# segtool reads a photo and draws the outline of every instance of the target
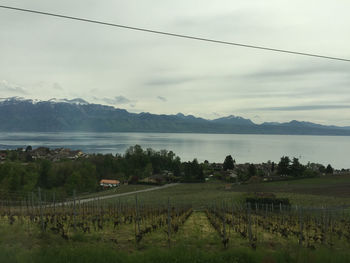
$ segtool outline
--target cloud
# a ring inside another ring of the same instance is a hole
[[[121,105],[122,104],[128,104],[134,102],[136,101],[134,101],[129,99],[123,96],[117,96],[113,98],[104,98],[98,99],[109,104],[113,104],[113,105],[117,104]]]
[[[244,75],[247,78],[257,79],[274,78],[284,78],[299,77],[303,77],[316,74],[348,74],[349,68],[347,65],[333,64],[316,64],[312,65],[308,64],[301,64],[294,67],[284,68],[282,67],[278,69],[272,70],[264,70],[258,71],[254,73]]]
[[[196,80],[198,78],[192,77],[180,77],[176,78],[172,77],[163,77],[159,78],[154,78],[146,83],[146,85],[155,86],[162,86],[177,85],[182,84]]]
[[[92,88],[94,89],[90,89],[91,94],[92,93],[94,93],[98,92],[98,89],[97,88]],[[94,97],[94,98],[98,99],[95,97]]]
[[[127,98],[123,96],[116,96],[114,99],[116,103],[121,104],[126,104],[132,102],[132,101]]]
[[[287,106],[273,107],[269,107],[255,108],[252,110],[267,111],[303,111],[320,110],[339,109],[350,109],[350,105],[302,105],[298,106]]]
[[[9,83],[9,82],[5,80],[1,80],[3,81],[0,81],[0,91],[4,91],[13,93],[22,94],[28,94],[28,92],[23,89],[23,88],[18,85],[13,83]]]
[[[61,90],[62,91],[63,90],[62,86],[58,83],[54,83],[53,86],[53,88],[57,90]]]
[[[157,100],[158,99],[162,101],[165,102],[168,100],[166,98],[161,96],[157,96]]]

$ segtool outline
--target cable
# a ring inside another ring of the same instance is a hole
[[[350,59],[328,56],[316,54],[286,50],[248,44],[237,43],[233,42],[212,39],[193,36],[180,34],[143,28],[111,23],[101,21],[82,18],[64,15],[33,10],[7,6],[0,5],[0,8],[12,10],[37,14],[55,17],[73,20],[91,23],[102,25],[115,27],[137,31],[163,35],[174,37],[214,43],[249,48],[262,50],[289,54],[305,56],[334,60],[346,62],[350,62]]]

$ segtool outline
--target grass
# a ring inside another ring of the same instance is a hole
[[[185,263],[189,262],[194,263],[203,263],[208,262],[212,263],[221,262],[245,263],[246,262],[253,263],[257,262],[270,263],[280,262],[319,263],[326,262],[328,263],[347,262],[350,256],[348,252],[338,252],[327,250],[317,250],[313,251],[302,249],[293,252],[285,250],[274,252],[267,251],[260,249],[255,251],[245,248],[238,248],[219,251],[209,251],[197,249],[191,249],[181,246],[170,249],[153,249],[137,251],[132,253],[117,250],[112,246],[87,244],[78,246],[70,245],[37,248],[32,250],[19,250],[15,248],[4,249],[0,247],[0,262],[13,263],[27,263],[31,262],[40,263],[63,263],[74,263],[78,262],[91,263],[110,263],[117,262],[124,263],[135,262],[146,263],[150,262],[165,263],[178,262]]]
[[[269,182],[257,184],[237,185],[231,188],[234,191],[246,192],[255,191],[275,192],[278,193],[285,192],[297,194],[305,194],[318,195],[323,197],[327,196],[348,198],[350,200],[350,175],[343,175],[339,176],[333,175],[331,176],[325,176],[317,178],[311,178],[296,180],[287,181]]]
[[[139,193],[138,198],[141,202],[155,204],[161,203],[166,204],[168,197],[172,203],[191,203],[195,209],[203,209],[207,204],[224,200],[232,200],[239,201],[243,199],[246,193],[253,192],[270,192],[274,193],[279,197],[285,197],[290,199],[291,203],[295,205],[314,206],[341,206],[350,204],[350,176],[327,176],[322,178],[313,178],[288,181],[271,182],[265,183],[241,185],[233,185],[218,181],[205,183],[189,184],[180,184],[176,186],[151,192]],[[133,203],[135,202],[135,196],[129,196],[121,197],[121,200]],[[110,203],[116,202],[119,198],[113,198],[105,201]]]
[[[141,193],[137,194],[139,201],[143,202],[147,204],[166,204],[169,197],[170,202],[177,203],[191,203],[196,209],[200,209],[205,207],[209,202],[216,200],[220,200],[224,199],[231,200],[234,198],[239,198],[243,194],[236,192],[225,191],[225,183],[219,182],[215,182],[211,183],[205,183],[181,184],[171,187],[150,192]],[[135,203],[135,196],[127,196],[123,197],[120,197],[123,202],[128,202]],[[115,202],[120,198],[114,198],[106,200],[106,202]]]

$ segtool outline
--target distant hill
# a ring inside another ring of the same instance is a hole
[[[247,119],[233,115],[213,120],[209,120],[179,113],[175,115],[159,115],[148,113],[131,113],[125,110],[98,104],[91,104],[82,99],[64,100],[53,99],[46,101],[37,101],[25,99],[13,98],[8,98],[4,99],[0,99],[0,131],[5,132],[48,132],[71,131],[110,132],[162,132],[185,133],[221,133],[244,134],[269,134],[312,135],[350,135],[350,127],[326,126],[309,122],[292,121],[287,123],[265,123],[258,125]]]
[[[229,116],[220,118],[213,120],[212,121],[212,122],[217,123],[238,125],[255,125],[250,119],[246,119],[238,116],[239,117],[231,115]]]

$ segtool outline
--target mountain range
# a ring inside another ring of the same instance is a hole
[[[185,115],[181,113],[174,115],[160,115],[148,113],[131,113],[125,110],[98,104],[92,104],[80,98],[72,99],[53,99],[46,101],[33,100],[14,97],[8,98],[0,99],[0,131],[5,132],[63,132],[74,131],[97,132],[158,132],[181,133],[215,133],[238,134],[278,134],[301,135],[339,135],[350,136],[350,127],[326,126],[309,122],[293,121],[285,123],[270,122],[268,123],[256,124],[250,120],[232,115],[212,120],[208,120],[190,115]]]

